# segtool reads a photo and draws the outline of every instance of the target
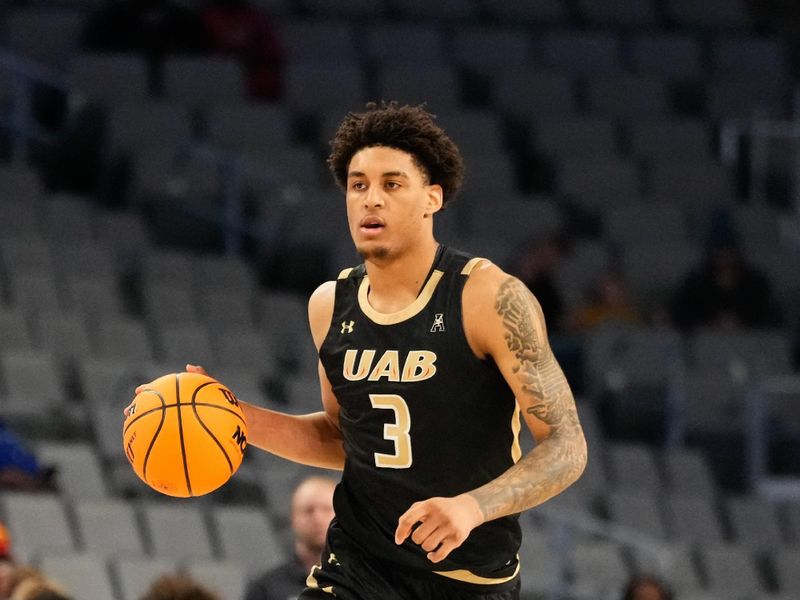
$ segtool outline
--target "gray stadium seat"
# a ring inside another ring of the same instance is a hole
[[[141,279],[148,285],[178,285],[189,290],[193,290],[194,279],[195,255],[188,251],[177,249],[164,250],[156,249],[142,257],[141,270]]]
[[[168,558],[123,558],[111,560],[112,570],[116,576],[122,595],[122,600],[137,600],[142,597],[156,578],[166,574],[175,574],[178,570],[177,562]]]
[[[731,599],[738,598],[759,597],[765,593],[765,586],[756,567],[753,555],[746,547],[733,544],[714,544],[706,543],[699,547],[700,558],[705,567],[710,591]]]
[[[624,247],[621,267],[629,287],[634,292],[642,306],[652,308],[663,306],[664,299],[679,285],[683,278],[697,263],[701,255],[701,251],[697,244],[689,241],[674,240],[652,243],[644,241],[627,243]]]
[[[733,541],[744,547],[750,548],[754,550],[766,550],[779,547],[784,541],[776,509],[769,501],[748,495],[749,496],[730,496],[725,501],[725,508],[731,528]]]
[[[546,119],[536,122],[532,130],[532,144],[538,149],[549,156],[558,158],[593,157],[611,157],[617,153],[616,130],[613,122],[605,119],[578,117],[573,119],[563,118],[551,120]]]
[[[159,356],[161,360],[170,365],[174,364],[176,370],[182,369],[187,362],[202,365],[211,370],[215,367],[217,362],[214,354],[210,335],[206,327],[201,323],[192,323],[176,324],[165,322],[155,332]]]
[[[227,149],[246,151],[270,148],[276,151],[292,143],[292,135],[290,115],[279,105],[274,105],[247,103],[215,104],[209,108],[206,115],[207,129],[206,135],[209,142]]]
[[[64,402],[64,386],[61,375],[53,355],[47,352],[24,350],[18,351],[4,350],[0,356],[3,372],[3,380],[7,394],[1,410],[7,415],[26,414],[44,416]]]
[[[649,190],[652,195],[658,197],[692,200],[697,199],[707,203],[709,199],[724,200],[734,197],[731,175],[725,168],[713,161],[684,160],[679,162],[666,160],[652,163],[649,170]]]
[[[500,113],[509,116],[529,122],[548,119],[563,121],[576,112],[576,94],[574,78],[565,73],[537,70],[526,68],[509,68],[499,70],[492,75],[491,93],[493,97],[493,103]]]
[[[613,0],[605,2],[594,2],[590,0],[578,0],[577,10],[581,17],[593,25],[608,26],[613,28],[630,27],[653,27],[658,25],[659,17],[655,1],[650,0],[645,1],[635,0]]]
[[[532,63],[532,51],[530,38],[525,30],[514,30],[482,28],[475,28],[460,28],[455,31],[452,38],[452,59],[455,65],[472,71],[479,74],[490,75],[500,68],[523,67]]]
[[[656,32],[638,33],[633,36],[630,49],[630,58],[632,70],[637,73],[643,75],[667,77],[679,81],[702,79],[704,71],[703,46],[698,38],[684,31],[671,32],[657,31]]]
[[[717,492],[717,488],[714,475],[704,452],[689,448],[673,448],[662,453],[662,460],[665,476],[665,483],[671,494],[679,495],[695,495],[711,500]]]
[[[213,289],[230,290],[236,293],[254,292],[257,286],[257,279],[252,264],[246,259],[236,256],[199,255],[195,261],[194,273],[195,277],[195,289],[199,291]]]
[[[212,338],[212,344],[220,369],[249,369],[263,376],[271,374],[275,368],[275,360],[273,352],[264,333],[251,327],[239,327],[229,329],[222,334]]]
[[[784,374],[791,371],[790,360],[790,341],[783,331],[722,331],[706,328],[696,331],[691,340],[691,357],[694,365],[698,368],[729,375],[742,380],[762,374]]]
[[[302,0],[301,5],[305,11],[316,16],[329,17],[346,17],[357,18],[361,17],[374,18],[380,16],[385,10],[386,3],[382,1],[368,0]]]
[[[710,64],[712,75],[722,79],[744,79],[772,81],[785,81],[791,72],[786,48],[781,39],[777,37],[758,37],[740,34],[723,34],[712,38],[710,46]]]
[[[316,67],[331,67],[337,64],[358,64],[358,58],[352,24],[343,19],[335,20],[305,20],[296,18],[284,21],[279,25],[278,31],[281,42],[285,49],[289,70],[293,70],[299,64],[305,64]]]
[[[475,0],[443,0],[439,2],[428,2],[424,0],[393,0],[393,7],[399,14],[405,17],[432,19],[447,21],[452,20],[468,20],[473,19],[477,16],[479,7]]]
[[[688,218],[681,206],[666,202],[636,202],[610,207],[608,211],[602,215],[604,232],[604,239],[611,243],[624,247],[631,244],[682,242],[688,238]]]
[[[152,102],[134,103],[128,102],[115,104],[108,115],[108,140],[110,153],[128,152],[138,148],[157,146],[172,148],[189,139],[192,133],[192,128],[189,108],[177,102]]]
[[[536,597],[543,596],[557,590],[561,580],[559,569],[559,563],[557,554],[551,546],[550,539],[540,531],[526,526],[525,522],[530,520],[523,517],[523,533],[522,544],[519,552],[520,562],[521,590],[523,594],[529,594]]]
[[[680,538],[667,546],[666,563],[662,563],[659,556],[647,551],[643,548],[633,548],[631,555],[634,570],[638,573],[654,574],[658,575],[668,582],[678,598],[683,599],[695,598],[700,600],[706,597],[702,591],[703,585],[703,580],[699,571],[692,544]],[[716,600],[713,596],[705,600]]]
[[[668,538],[668,532],[658,499],[660,494],[658,490],[651,491],[647,489],[638,490],[629,488],[625,490],[615,490],[608,493],[606,499],[610,518],[613,523],[627,527],[634,531],[641,532],[659,539],[664,539]]]
[[[99,321],[91,337],[93,344],[93,357],[102,358],[117,359],[135,361],[152,361],[155,357],[155,344],[152,340],[143,321],[130,317],[118,317],[109,316]]]
[[[461,104],[461,84],[457,70],[449,65],[393,65],[381,67],[378,72],[376,85],[378,98],[415,105],[424,103],[427,109],[436,114],[454,111]],[[341,117],[336,117],[337,124]]]
[[[390,73],[394,73],[394,67],[402,66],[408,68],[422,68],[424,72],[436,72],[434,67],[446,67],[450,61],[446,51],[445,37],[441,27],[434,22],[418,22],[374,21],[367,24],[364,34],[364,41],[368,60]],[[388,100],[396,97],[382,95],[381,98]],[[437,93],[436,89],[431,89],[431,93]]]
[[[776,118],[783,118],[788,116],[789,112],[787,97],[787,91],[782,84],[771,81],[764,83],[748,79],[732,80],[715,79],[707,82],[706,87],[706,114],[709,118],[721,121],[736,119],[748,119],[757,116]]]
[[[224,335],[229,335],[228,331],[240,329],[253,329],[254,323],[253,297],[249,290],[223,289],[215,289],[210,287],[203,292],[195,294],[195,300],[201,320],[215,336]]]
[[[621,67],[620,56],[620,42],[614,33],[572,30],[574,31],[549,31],[544,33],[538,41],[539,47],[534,49],[537,59],[544,66],[575,74],[594,74],[619,71]]]
[[[43,556],[39,562],[40,569],[46,574],[48,578],[61,585],[74,597],[83,600],[110,600],[115,598],[114,590],[106,564],[103,556],[82,553],[78,554],[63,555],[47,554]]]
[[[612,202],[620,202],[640,197],[642,189],[640,170],[636,163],[630,160],[609,158],[587,158],[563,159],[557,170],[557,191],[569,196],[580,206],[596,209],[600,206],[606,207]]]
[[[691,156],[703,160],[711,159],[712,137],[710,128],[704,121],[697,119],[673,119],[657,121],[632,121],[627,125],[628,135],[632,154],[637,157],[654,161],[663,160],[684,160]]]
[[[226,562],[209,560],[193,560],[184,565],[188,573],[203,586],[222,597],[229,598],[241,598],[244,592],[246,584],[246,572],[241,563],[230,561]]]
[[[9,278],[10,287],[9,294],[12,305],[24,310],[27,315],[34,316],[34,321],[44,312],[58,311],[62,308],[59,292],[54,278],[48,274],[33,272],[22,272],[17,274],[11,274]]]
[[[668,494],[664,496],[668,516],[670,524],[669,528],[675,539],[702,543],[721,542],[724,538],[719,511],[713,500],[694,495]]]
[[[466,157],[473,156],[481,156],[503,151],[505,144],[503,125],[498,115],[492,111],[484,110],[465,109],[441,114],[437,120],[439,125],[456,143]]]
[[[566,4],[563,0],[540,0],[536,2],[509,2],[505,0],[482,0],[483,10],[494,19],[503,23],[517,25],[521,23],[530,24],[556,24],[567,23],[569,14]]]
[[[0,185],[7,195],[4,201],[0,203],[0,233],[15,235],[22,234],[35,237],[41,234],[41,219],[40,214],[42,205],[38,197],[39,192],[22,189],[15,189],[14,183],[7,183],[10,178],[4,176],[2,167],[0,167]]]
[[[619,442],[607,445],[606,454],[609,463],[611,479],[616,488],[629,491],[638,490],[643,492],[660,493],[662,486],[661,477],[657,461],[654,452],[648,445],[641,443],[624,443]]]
[[[572,577],[570,592],[580,596],[606,597],[622,588],[630,577],[630,572],[622,555],[622,548],[613,542],[595,541],[578,541],[573,551],[571,567]]]
[[[13,351],[30,350],[35,346],[24,314],[21,309],[0,307],[0,337],[3,341],[3,347],[4,351],[15,350]]]
[[[37,555],[44,552],[72,552],[75,548],[74,537],[61,499],[57,495],[16,492],[4,492],[0,497],[6,521],[13,539],[15,556],[20,560],[27,562],[32,560]]]
[[[102,557],[135,557],[144,556],[145,550],[133,502],[116,499],[96,499],[79,501],[73,505],[75,520],[85,551]]]
[[[264,509],[260,507],[228,506],[215,506],[211,512],[212,522],[216,529],[221,555],[225,560],[238,564],[251,576],[267,570],[280,564],[286,551],[282,544],[278,534]]]
[[[24,237],[18,233],[16,234],[4,235],[0,243],[0,258],[5,269],[8,273],[31,272],[43,273],[51,277],[55,276],[53,259],[49,242],[45,237],[37,235],[28,235]]]
[[[777,547],[770,554],[771,561],[776,577],[778,588],[780,592],[787,595],[787,597],[800,595],[800,571],[797,567],[800,562],[800,549],[795,547],[789,548],[783,548]]]
[[[91,101],[107,107],[121,101],[145,101],[149,96],[148,68],[144,57],[137,54],[116,54],[80,52],[72,56],[69,69],[69,80],[72,87]]]
[[[725,29],[745,29],[753,25],[748,13],[747,3],[743,0],[710,0],[701,6],[691,0],[665,0],[664,9],[667,17],[680,26],[687,27],[727,30]]]
[[[163,81],[164,95],[167,100],[191,107],[203,107],[216,103],[232,103],[246,99],[246,88],[244,68],[238,59],[221,56],[200,57],[190,56],[166,56],[163,65]]]
[[[656,77],[625,74],[602,74],[588,78],[586,85],[586,92],[589,110],[592,115],[607,118],[630,119],[642,118],[655,119],[662,118],[670,112],[668,93],[666,82]]]
[[[54,466],[56,470],[56,482],[60,491],[65,497],[78,503],[88,500],[104,498],[107,493],[103,470],[94,444],[76,442],[72,443],[46,441],[37,445],[37,455],[43,464]]]
[[[349,111],[363,110],[367,95],[367,84],[365,75],[361,68],[343,61],[341,56],[329,54],[336,57],[336,64],[330,65],[298,63],[286,65],[284,92],[285,104],[289,109],[305,114],[318,114],[326,110],[339,114],[340,118]],[[322,89],[326,90],[325,95],[318,92]]]
[[[214,553],[204,515],[200,508],[185,503],[145,502],[140,507],[140,513],[154,558],[181,561],[214,558]]]
[[[146,320],[157,329],[167,325],[184,325],[198,322],[198,312],[195,305],[196,299],[195,294],[188,288],[184,286],[150,282],[143,285],[141,291]]]
[[[58,69],[63,68],[79,46],[80,33],[85,23],[85,15],[82,11],[52,6],[38,5],[40,6],[21,6],[10,12],[6,18],[6,29],[8,36],[6,43],[12,51],[48,67]]]

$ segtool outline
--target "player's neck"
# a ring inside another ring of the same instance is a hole
[[[367,273],[369,277],[369,301],[371,306],[379,312],[390,313],[401,310],[410,304],[417,298],[434,262],[439,244],[431,237],[430,242],[419,246],[411,251],[387,261],[366,261]]]

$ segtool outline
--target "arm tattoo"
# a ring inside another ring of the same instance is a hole
[[[550,429],[551,434],[504,474],[472,492],[487,520],[518,512],[537,505],[564,490],[580,475],[586,460],[586,447],[569,385],[543,333],[536,326],[536,321],[544,322],[540,306],[528,289],[516,278],[508,278],[499,288],[495,303],[495,310],[502,320],[507,348],[516,356],[512,371],[521,384],[523,395],[517,399],[523,410],[545,423]]]

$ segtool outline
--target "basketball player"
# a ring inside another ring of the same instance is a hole
[[[457,194],[464,175],[460,152],[424,109],[391,103],[346,116],[333,140],[329,165],[345,196],[350,233],[364,262],[319,287],[309,299],[309,324],[320,357],[319,370],[323,411],[299,417],[244,404],[250,444],[303,464],[344,470],[334,497],[335,512],[321,564],[310,573],[301,600],[510,599],[519,598],[519,513],[542,503],[575,482],[585,466],[587,450],[571,390],[550,348],[541,307],[525,286],[490,262],[438,244],[433,233],[434,216]],[[517,437],[520,413],[538,445],[522,457]]]

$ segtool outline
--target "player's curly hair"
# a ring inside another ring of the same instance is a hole
[[[434,121],[435,117],[422,106],[401,105],[393,102],[367,103],[365,112],[350,113],[344,118],[331,142],[331,152],[327,162],[336,182],[342,189],[346,188],[348,168],[352,157],[364,147],[384,146],[408,152],[426,176],[428,184],[439,184],[443,190],[443,205],[457,196],[464,177],[464,163],[458,147]]]

